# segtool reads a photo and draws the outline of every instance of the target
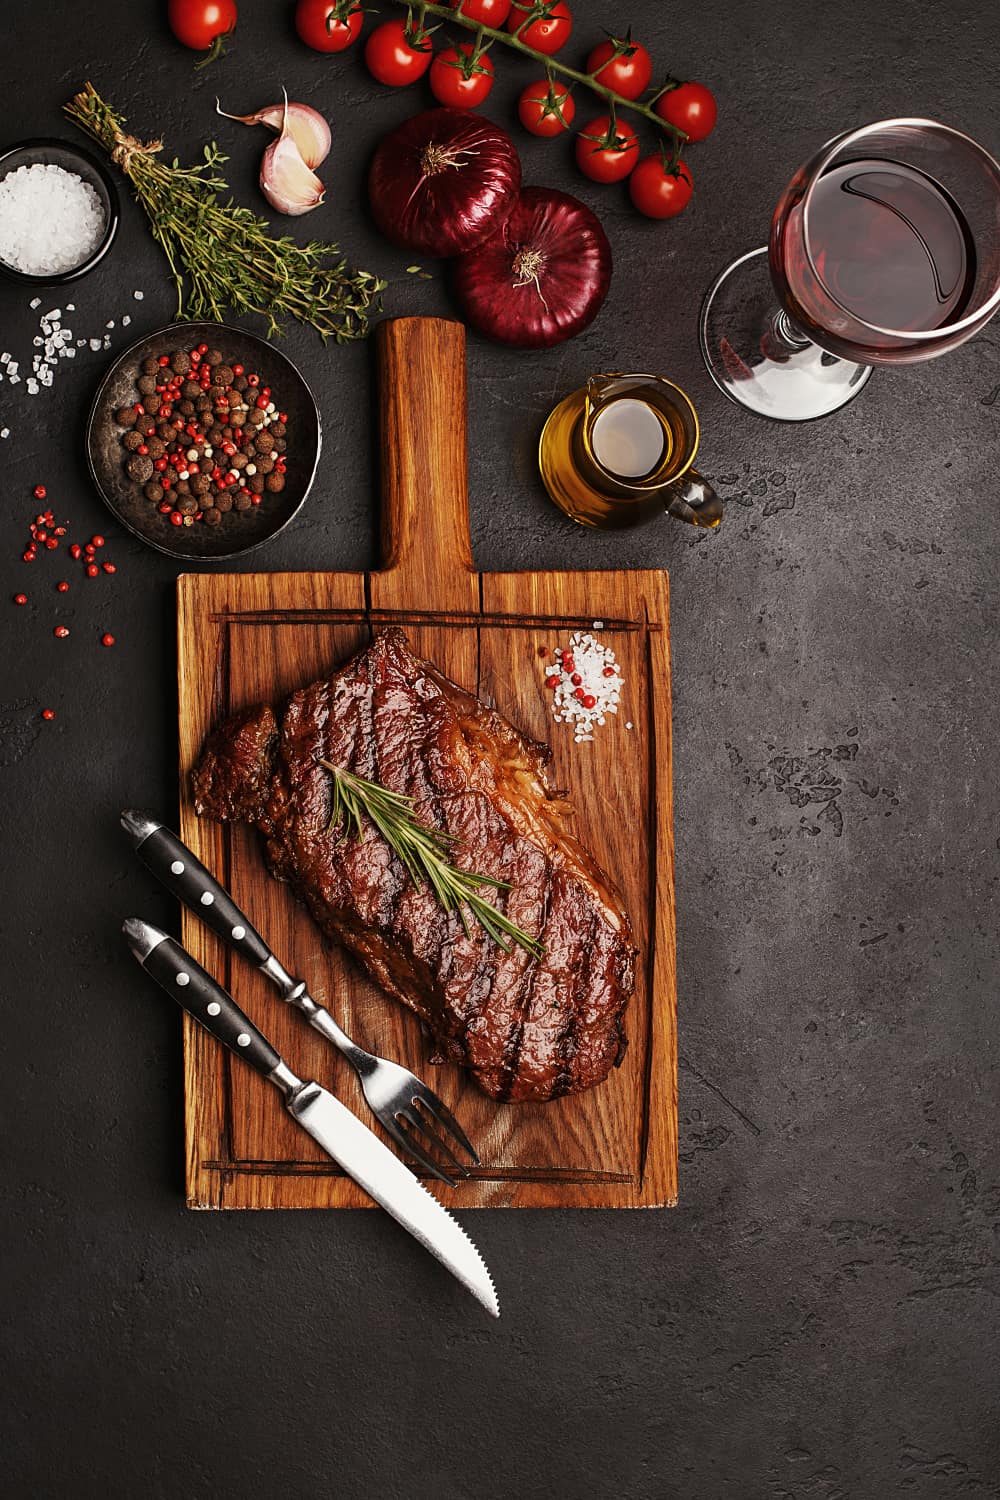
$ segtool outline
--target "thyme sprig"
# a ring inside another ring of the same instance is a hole
[[[328,832],[342,827],[341,837],[361,837],[366,817],[391,847],[415,885],[427,882],[444,911],[457,913],[466,936],[470,936],[466,907],[495,942],[508,953],[515,942],[536,959],[542,958],[545,948],[478,892],[484,887],[500,890],[511,889],[508,883],[454,866],[449,857],[456,837],[418,821],[413,810],[413,800],[321,758],[317,762],[331,774],[331,804]]]
[[[204,147],[203,162],[187,167],[160,159],[161,141],[144,144],[124,131],[125,120],[89,84],[64,107],[68,116],[102,146],[129,179],[135,196],[148,217],[151,231],[166,257],[177,292],[177,317],[195,321],[223,321],[225,308],[266,318],[269,338],[281,333],[281,318],[292,317],[340,343],[367,335],[369,313],[375,311],[385,282],[368,272],[349,270],[336,244],[314,241],[302,246],[288,236],[275,237],[251,210],[219,198],[229,190],[218,168],[228,159],[214,142]]]

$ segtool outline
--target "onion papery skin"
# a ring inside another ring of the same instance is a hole
[[[436,257],[454,256],[468,251],[494,234],[508,217],[516,203],[521,181],[521,164],[512,138],[498,126],[468,110],[444,107],[427,111],[405,122],[382,141],[376,151],[369,173],[369,203],[377,226],[387,238],[409,250]]]
[[[578,334],[593,321],[605,300],[613,271],[610,243],[598,219],[588,207],[569,194],[548,188],[526,187],[506,223],[489,241],[455,261],[454,286],[467,321],[483,335],[519,348],[548,348]]]

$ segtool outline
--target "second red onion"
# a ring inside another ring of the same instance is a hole
[[[464,312],[472,326],[488,336],[515,347],[546,348],[582,332],[596,316],[609,290],[612,268],[611,248],[602,226],[591,210],[573,196],[553,189],[526,187],[506,222],[486,243],[457,259],[454,270],[455,287]]]

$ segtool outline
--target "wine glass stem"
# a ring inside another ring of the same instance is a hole
[[[770,359],[776,359],[780,362],[811,345],[812,341],[797,325],[785,309],[779,308],[772,315],[769,321],[768,332],[764,341],[764,352]]]

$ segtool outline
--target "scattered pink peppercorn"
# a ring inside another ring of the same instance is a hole
[[[54,632],[55,637],[60,639],[68,637],[70,633],[68,628],[64,625],[59,625],[55,627]]]
[[[33,491],[33,494],[36,499],[41,500],[46,499],[47,491],[45,486],[40,484],[35,487]]]
[[[56,584],[57,590],[61,593],[68,592],[70,587],[69,582],[65,580],[61,580]]]
[[[28,596],[23,593],[18,593],[13,596],[14,602],[17,605],[25,605],[28,601]]]
[[[41,716],[44,720],[49,721],[53,720],[56,716],[56,711],[50,708],[47,708],[42,710]]]
[[[116,571],[116,565],[111,562],[105,562],[100,565],[106,574],[114,574]]]
[[[115,638],[113,634],[109,633],[104,633],[101,638],[101,642],[102,646],[107,647],[113,646],[115,643]]]
[[[89,563],[86,568],[86,572],[88,577],[97,577],[100,571],[99,567],[93,563]]]

